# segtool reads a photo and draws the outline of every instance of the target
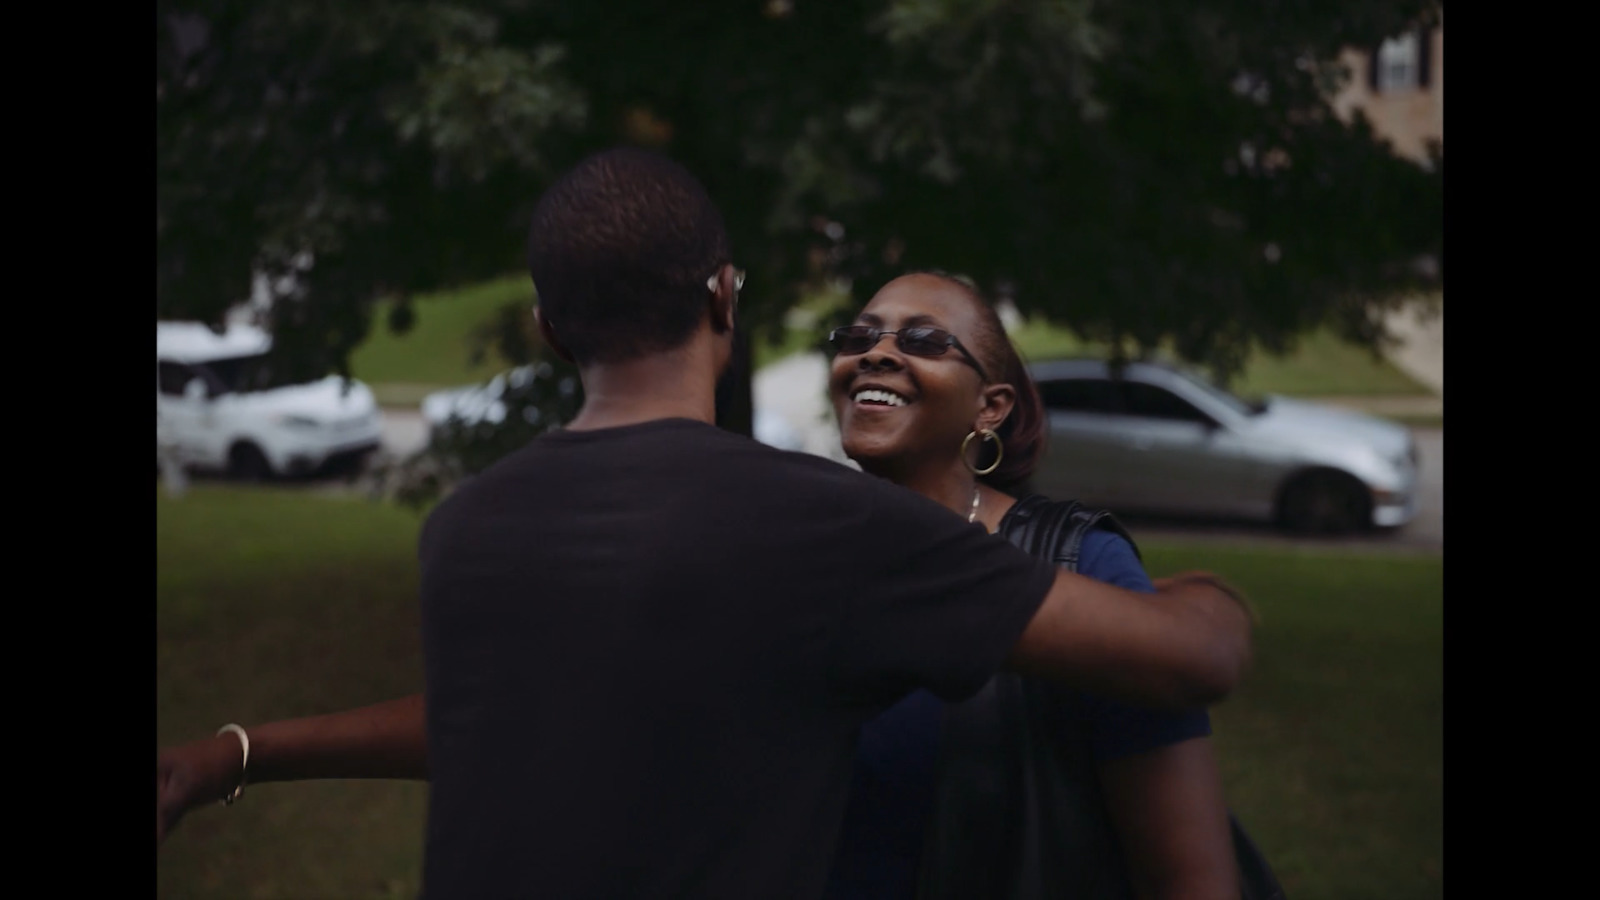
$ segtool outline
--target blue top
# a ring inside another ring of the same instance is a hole
[[[830,900],[895,900],[914,897],[918,858],[933,798],[935,768],[943,703],[929,691],[917,691],[862,728],[849,801],[826,897]],[[1211,733],[1209,717],[1204,709],[1178,713],[1143,709],[1084,694],[1083,713],[1095,759],[1108,760],[1145,752]],[[1096,527],[1084,537],[1078,570],[1081,574],[1131,590],[1153,593],[1153,587],[1130,543],[1118,535]]]

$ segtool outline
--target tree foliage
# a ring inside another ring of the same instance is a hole
[[[403,328],[408,295],[519,269],[528,212],[549,178],[588,152],[625,141],[657,147],[683,162],[704,181],[726,214],[738,263],[751,272],[741,313],[753,335],[775,326],[801,293],[823,281],[846,284],[857,302],[905,267],[956,270],[1032,312],[1134,353],[1170,343],[1181,357],[1230,375],[1256,344],[1282,351],[1308,329],[1330,325],[1369,347],[1384,339],[1381,314],[1405,291],[1442,283],[1442,147],[1426,167],[1396,156],[1359,116],[1351,123],[1334,116],[1329,97],[1345,78],[1338,54],[1440,19],[1443,5],[1425,0],[1331,4],[1213,0],[716,0],[692,4],[494,0],[247,4],[219,1],[157,4],[157,317],[215,320],[248,295],[256,271],[280,288],[271,316],[285,366],[341,370],[370,327],[374,300],[396,298]],[[721,392],[730,426],[749,431],[748,359]],[[535,364],[544,358],[518,313],[504,320],[510,358]]]

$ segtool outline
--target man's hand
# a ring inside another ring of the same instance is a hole
[[[1171,592],[1187,585],[1203,584],[1216,588],[1232,599],[1248,617],[1252,625],[1259,625],[1259,617],[1255,609],[1243,593],[1220,577],[1210,572],[1191,570],[1171,576],[1152,580],[1152,584],[1157,592]]]
[[[1013,651],[1012,663],[1016,668],[1062,681],[1074,687],[1139,705],[1178,709],[1209,705],[1221,700],[1238,685],[1250,662],[1253,617],[1237,592],[1210,573],[1187,572],[1155,582],[1155,594],[1134,592],[1063,571]]]
[[[159,751],[157,763],[157,848],[187,812],[203,804],[219,801],[237,786],[242,775],[243,757],[241,743],[235,735],[225,734],[215,738],[181,745]]]

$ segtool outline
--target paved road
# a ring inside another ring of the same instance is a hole
[[[419,412],[405,410],[385,409],[382,448],[385,454],[400,457],[408,456],[424,448],[427,443],[427,427]]]

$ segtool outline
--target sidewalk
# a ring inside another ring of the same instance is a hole
[[[1387,323],[1401,343],[1386,354],[1392,364],[1430,390],[1432,394],[1415,396],[1327,397],[1311,399],[1380,416],[1427,419],[1443,417],[1443,309],[1429,313],[1420,303],[1389,315]]]
[[[1443,318],[1442,307],[1436,312],[1429,314],[1417,305],[1390,315],[1387,324],[1403,343],[1388,354],[1391,363],[1427,387],[1442,400],[1444,375],[1443,370]]]
[[[1378,416],[1406,418],[1443,417],[1443,396],[1420,395],[1415,396],[1315,396],[1299,398],[1306,400],[1358,411]]]

